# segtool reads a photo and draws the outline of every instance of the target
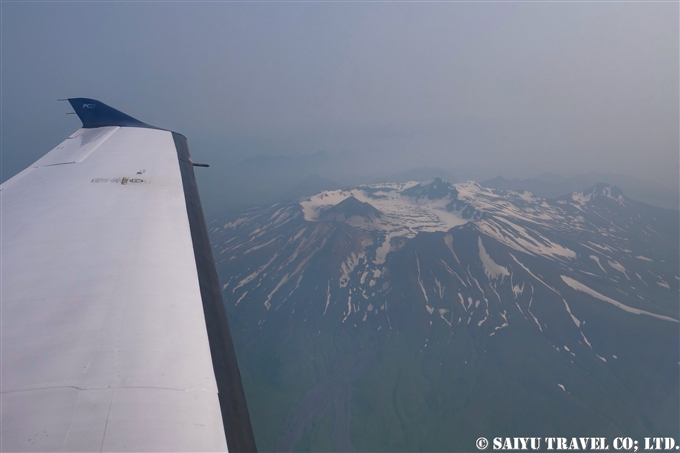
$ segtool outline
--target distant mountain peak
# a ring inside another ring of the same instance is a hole
[[[329,220],[340,221],[365,231],[375,232],[381,235],[380,241],[382,245],[376,253],[375,259],[377,263],[384,262],[386,256],[392,249],[391,239],[396,237],[411,238],[422,232],[448,231],[452,228],[479,218],[481,214],[465,201],[458,199],[458,192],[454,186],[438,178],[428,183],[385,183],[360,186],[347,190],[325,191],[300,202],[305,220],[315,222]]]
[[[618,187],[614,185],[605,183],[600,183],[587,190],[591,190],[594,196],[603,196],[609,198],[617,199],[620,197],[625,197],[623,191]]]
[[[457,196],[457,191],[453,186],[439,178],[434,178],[433,180],[420,183],[403,191],[403,195],[416,198],[426,197],[431,200],[440,199],[450,195],[455,199]]]
[[[364,221],[371,223],[382,217],[382,213],[369,203],[360,201],[353,196],[349,196],[337,204],[329,208],[324,209],[319,216],[319,220],[324,221],[334,220],[343,222],[362,219]]]
[[[608,185],[619,188],[625,191],[624,199],[627,203],[628,198],[637,201],[669,209],[678,210],[679,203],[678,198],[679,193],[677,187],[669,188],[658,183],[618,174],[604,174],[592,173],[577,175],[569,178],[549,173],[545,173],[530,179],[507,179],[501,176],[480,182],[482,186],[503,190],[528,191],[542,198],[569,200],[574,192],[588,193],[590,190],[584,188],[600,187],[604,188]],[[616,200],[619,194],[614,191],[613,196]],[[599,183],[608,183],[603,186]]]
[[[603,183],[599,183],[591,187],[579,192],[574,192],[571,196],[571,200],[581,205],[590,203],[596,200],[604,201],[606,203],[611,203],[612,201],[621,206],[626,206],[630,200],[626,197],[621,189],[614,185]]]

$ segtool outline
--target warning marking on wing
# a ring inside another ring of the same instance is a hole
[[[125,185],[130,184],[138,184],[147,182],[143,179],[139,178],[132,178],[125,176],[127,177],[109,178],[93,178],[90,183],[109,183]]]

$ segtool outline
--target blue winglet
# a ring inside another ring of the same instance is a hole
[[[69,98],[68,100],[75,112],[83,123],[83,128],[93,128],[110,126],[131,127],[136,127],[156,129],[161,129],[142,122],[99,101],[87,98]]]

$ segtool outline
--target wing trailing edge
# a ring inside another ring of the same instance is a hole
[[[256,452],[256,444],[250,421],[250,418],[229,326],[221,294],[220,287],[194,172],[187,140],[183,135],[172,132],[179,159],[184,191],[200,285],[202,301],[214,369],[218,388],[223,420],[229,449],[238,452]]]

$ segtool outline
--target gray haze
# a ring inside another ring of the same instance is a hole
[[[181,132],[188,136],[194,160],[213,164],[207,180],[222,178],[234,164],[260,154],[298,157],[324,151],[351,170],[387,174],[421,166],[444,167],[465,178],[530,177],[547,171],[567,176],[585,172],[620,173],[678,188],[679,60],[678,3],[156,3],[12,3],[2,2],[2,181],[23,169],[79,127],[78,117],[64,115],[71,107],[55,100],[67,97],[94,97],[147,123]]]

